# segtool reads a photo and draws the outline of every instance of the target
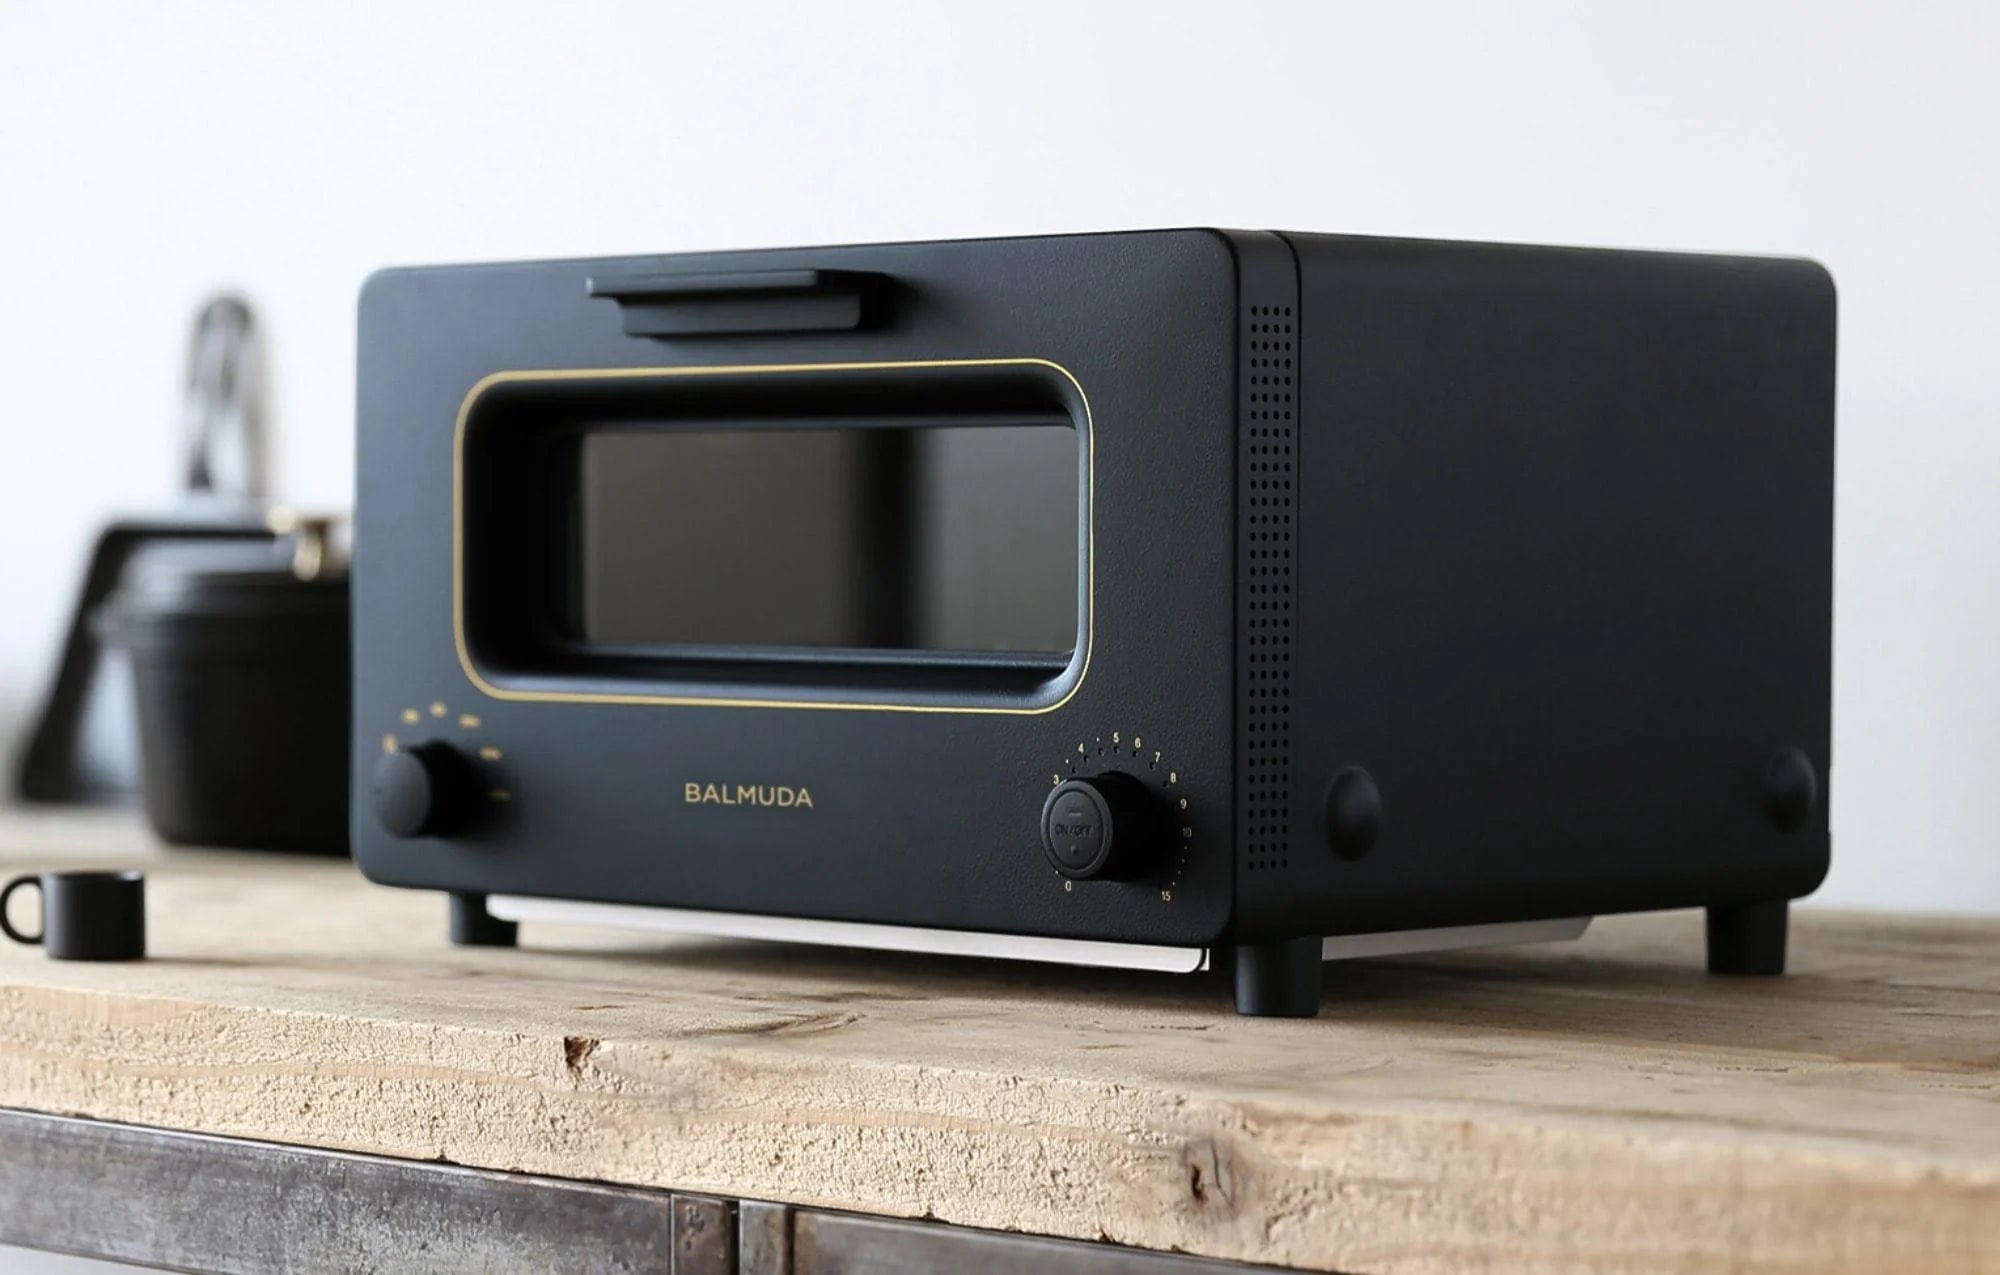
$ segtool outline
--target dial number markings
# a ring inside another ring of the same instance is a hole
[[[1186,868],[1189,854],[1198,841],[1198,821],[1188,798],[1183,792],[1179,770],[1166,764],[1163,749],[1145,747],[1146,736],[1136,733],[1129,735],[1121,728],[1078,742],[1062,768],[1051,773],[1051,787],[1060,786],[1066,779],[1087,778],[1101,770],[1122,768],[1139,774],[1178,817],[1172,825],[1180,850],[1160,875],[1160,902],[1169,904]],[[1062,877],[1064,893],[1074,893],[1075,881]]]

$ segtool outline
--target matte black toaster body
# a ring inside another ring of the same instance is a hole
[[[1707,905],[1715,969],[1781,968],[1785,901],[1811,891],[1826,872],[1835,358],[1833,287],[1809,261],[1193,230],[383,271],[361,297],[354,705],[355,853],[375,881],[453,892],[463,939],[506,938],[499,899],[626,905],[703,928],[703,917],[838,923],[828,938],[983,952],[1000,940],[1069,942],[1072,953],[1212,952],[1235,960],[1240,1008],[1310,1013],[1332,940]]]

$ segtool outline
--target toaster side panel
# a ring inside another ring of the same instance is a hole
[[[1246,879],[1246,930],[1331,934],[1798,897],[1814,889],[1828,866],[1835,305],[1827,273],[1805,261],[1297,236],[1300,267],[1296,603],[1288,864]],[[1343,844],[1337,778],[1361,770],[1379,795],[1378,830]],[[1784,789],[1801,754],[1811,766],[1818,802],[1801,816]]]

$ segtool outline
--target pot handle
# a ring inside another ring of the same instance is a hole
[[[265,497],[265,361],[261,334],[250,302],[236,294],[220,294],[207,301],[197,313],[189,337],[182,416],[187,459],[184,479],[187,492],[254,505]]]

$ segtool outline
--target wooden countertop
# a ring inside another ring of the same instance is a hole
[[[1793,975],[1779,980],[1718,980],[1702,973],[1698,914],[1604,920],[1577,944],[1330,966],[1325,1014],[1314,1022],[1239,1019],[1219,977],[1127,974],[696,941],[528,925],[522,951],[450,949],[441,896],[374,888],[345,864],[154,850],[126,819],[0,818],[0,862],[10,870],[92,862],[148,868],[152,959],[136,965],[67,964],[0,942],[0,1106],[461,1164],[800,1203],[1347,1272],[2000,1271],[2000,922],[1803,911],[1795,920]]]

